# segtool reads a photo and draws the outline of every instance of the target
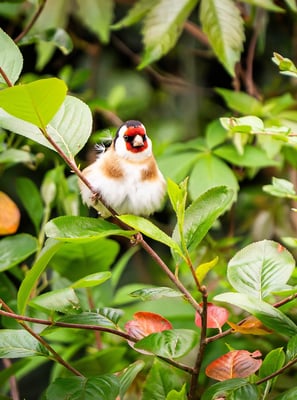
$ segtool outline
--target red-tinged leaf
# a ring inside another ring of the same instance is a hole
[[[5,194],[4,192],[0,192],[0,235],[5,235],[14,234],[17,230],[19,226],[20,220],[20,212],[16,204],[12,201],[10,197]]]
[[[227,309],[215,305],[211,303],[208,303],[207,308],[207,328],[216,328],[220,330],[220,329],[226,322],[228,318],[229,314],[227,310]],[[195,319],[195,324],[199,327],[201,328],[202,324],[201,317],[199,313],[197,311]],[[200,306],[202,307],[203,305],[201,302]]]
[[[134,319],[129,321],[125,324],[125,328],[128,334],[135,337],[136,339],[140,339],[152,333],[154,333],[172,329],[172,326],[170,322],[158,314],[153,313],[149,312],[138,312],[134,314]]]
[[[222,381],[235,378],[245,378],[256,372],[260,367],[262,363],[261,354],[258,350],[252,353],[245,350],[234,350],[218,358],[208,365],[205,372],[207,376],[216,380]]]
[[[243,323],[239,325],[234,323],[230,321],[227,321],[228,325],[231,327],[233,332],[235,333],[237,332],[243,334],[264,335],[271,334],[273,330],[271,330],[264,325],[262,323],[260,320],[253,316],[249,316]]]

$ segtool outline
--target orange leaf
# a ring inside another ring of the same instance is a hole
[[[17,230],[19,226],[20,220],[20,212],[16,204],[12,201],[10,197],[5,194],[5,193],[0,191],[0,235],[5,235],[14,234]]]
[[[215,305],[211,303],[207,303],[207,328],[215,328],[219,329],[224,325],[228,318],[229,314],[227,310],[227,309]],[[200,328],[202,323],[200,314],[197,311],[195,318],[195,324]],[[201,308],[203,305],[201,302],[200,304]]]
[[[238,332],[243,334],[264,335],[271,334],[273,330],[271,330],[262,324],[262,322],[253,316],[250,316],[241,324],[240,325],[232,323],[231,321],[227,321],[227,322],[232,329],[233,332]]]
[[[125,328],[128,334],[135,337],[135,338],[140,339],[152,333],[159,332],[166,330],[172,329],[172,326],[170,322],[161,316],[161,315],[149,312],[138,312],[134,314],[134,320],[129,321],[125,324]]]
[[[260,367],[263,361],[258,357],[261,357],[261,353],[258,351],[251,353],[245,350],[234,350],[220,357],[207,366],[206,371],[207,376],[216,380],[222,381],[234,378],[245,378],[256,372]]]

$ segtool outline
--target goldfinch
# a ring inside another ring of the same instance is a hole
[[[97,160],[82,171],[82,173],[92,186],[93,190],[99,193],[104,203],[110,207],[118,214],[132,214],[136,215],[149,216],[161,207],[166,191],[166,185],[165,180],[158,167],[152,151],[152,143],[146,132],[144,125],[140,122],[135,120],[129,120],[120,126],[110,147],[98,156]],[[83,182],[79,181],[82,199],[84,203],[95,208],[103,218],[110,216],[110,211],[103,205]]]

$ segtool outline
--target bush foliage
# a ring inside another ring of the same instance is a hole
[[[152,0],[120,1],[112,0],[18,1],[0,2],[0,281],[1,320],[0,341],[0,399],[25,399],[185,400],[246,399],[293,400],[297,397],[296,374],[297,352],[296,274],[296,139],[297,135],[295,41],[297,7],[294,0]],[[121,121],[138,118],[146,125],[159,166],[167,180],[167,197],[162,211],[148,219],[132,215],[114,215],[112,220],[99,219],[82,205],[77,183],[83,166],[95,159],[94,143],[109,143]]]

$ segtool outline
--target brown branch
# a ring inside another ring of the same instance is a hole
[[[181,78],[170,74],[164,74],[160,73],[157,69],[150,66],[148,66],[143,69],[158,82],[161,84],[179,87],[193,90],[193,84],[188,82]],[[138,65],[141,61],[141,57],[135,53],[122,41],[116,36],[112,34],[111,40],[113,44],[117,49],[130,58],[134,65]]]
[[[168,267],[155,251],[151,248],[143,238],[142,235],[137,241],[143,248],[157,263],[162,269],[169,278],[180,291],[188,301],[193,307],[194,309],[200,313],[202,311],[200,306],[176,276]]]
[[[34,25],[36,21],[40,15],[45,6],[47,0],[41,0],[40,4],[38,8],[32,18],[28,24],[24,29],[14,40],[15,43],[17,43],[31,30]]]
[[[297,358],[294,359],[290,361],[284,366],[278,370],[267,376],[263,378],[256,382],[254,383],[257,385],[259,385],[281,374],[286,370],[291,367],[295,364],[297,363]]]
[[[12,87],[13,85],[12,83],[5,72],[0,65],[0,73],[3,78],[9,87]]]
[[[184,28],[187,32],[200,41],[200,42],[208,47],[210,47],[210,44],[207,36],[197,25],[190,21],[186,21],[184,24]]]
[[[129,335],[124,332],[114,329],[100,326],[96,325],[86,324],[81,324],[69,323],[57,321],[52,321],[36,318],[16,314],[12,310],[8,311],[0,310],[0,315],[15,319],[22,325],[22,321],[55,327],[55,326],[60,327],[76,329],[83,329],[110,333],[121,337],[125,339],[134,342],[138,341],[134,337]],[[0,299],[4,309],[5,303]]]
[[[246,63],[247,65],[245,77],[245,82],[248,94],[255,97],[259,100],[261,97],[259,93],[253,80],[253,65],[255,54],[257,42],[259,36],[262,30],[263,19],[265,15],[265,10],[258,8],[256,12],[255,23],[255,27],[250,43],[247,54],[247,59]]]
[[[50,346],[41,336],[36,333],[25,323],[25,319],[20,316],[16,314],[15,315],[13,311],[0,297],[0,302],[3,307],[6,311],[0,310],[0,314],[13,318],[29,333],[51,353],[53,357],[56,361],[74,374],[74,375],[83,377],[83,375],[77,370],[69,364]]]
[[[103,332],[112,334],[121,337],[126,340],[135,343],[139,340],[134,337],[128,334],[123,331],[101,326],[88,324],[81,324],[71,323],[56,321],[52,321],[31,317],[16,314],[12,311],[5,311],[0,309],[0,314],[6,317],[15,319],[22,326],[39,341],[38,337],[40,338],[32,329],[28,330],[23,321],[54,327],[60,327],[72,329],[82,329],[91,330],[97,332]],[[186,365],[164,357],[158,356],[162,360],[179,369],[192,374],[194,369]],[[0,302],[4,308],[10,310],[8,306],[0,298]],[[50,347],[47,342],[43,341],[42,344],[46,346],[51,353],[53,349],[49,350]],[[65,365],[65,361],[58,356],[64,363],[61,365]],[[83,376],[79,373],[75,374],[79,376]],[[72,367],[67,364],[67,368]]]
[[[193,400],[196,399],[196,393],[198,382],[198,380],[204,355],[205,350],[207,343],[206,339],[207,333],[207,301],[208,297],[207,292],[205,287],[201,287],[203,303],[202,313],[200,313],[201,317],[201,324],[200,341],[199,348],[196,359],[195,364],[191,378],[190,387],[188,397],[189,400]]]

